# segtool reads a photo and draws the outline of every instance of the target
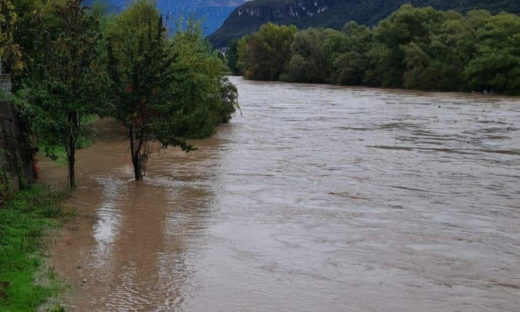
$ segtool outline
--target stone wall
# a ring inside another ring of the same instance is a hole
[[[11,76],[7,74],[0,74],[0,90],[4,91],[5,92],[10,93],[12,88],[11,80]]]
[[[21,120],[12,104],[7,102],[0,101],[0,200],[11,192],[15,191],[26,185],[33,182],[34,178],[32,162],[35,151],[31,144],[28,136],[27,125]]]

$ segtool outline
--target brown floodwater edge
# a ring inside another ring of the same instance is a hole
[[[51,243],[49,253],[56,272],[70,288],[65,304],[69,311],[516,311],[520,303],[520,152],[520,99],[508,97],[340,87],[325,85],[246,81],[238,77],[230,77],[238,87],[242,112],[228,125],[221,126],[212,138],[192,142],[199,150],[185,154],[177,149],[159,150],[151,157],[145,181],[134,182],[125,130],[112,120],[98,120],[96,144],[78,152],[78,187],[63,204],[75,213]],[[41,177],[48,183],[66,186],[66,168],[41,158]]]

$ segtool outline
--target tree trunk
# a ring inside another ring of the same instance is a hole
[[[76,187],[75,176],[75,150],[76,152],[75,144],[73,144],[73,140],[71,140],[72,144],[67,148],[69,148],[67,163],[68,161],[68,168],[69,184],[70,188],[74,188]]]
[[[75,174],[75,157],[76,147],[77,133],[76,131],[79,127],[79,120],[77,112],[69,112],[69,122],[74,129],[70,131],[69,135],[69,139],[66,148],[67,153],[68,171],[69,181],[69,185],[71,189],[76,187]]]
[[[137,149],[136,151],[135,137],[133,131],[133,127],[130,126],[129,129],[130,149],[134,171],[134,177],[136,181],[138,181],[142,179],[142,170],[141,165],[139,159],[139,150]],[[140,144],[138,147],[139,148]]]
[[[136,181],[141,180],[142,178],[140,163],[139,161],[139,157],[137,153],[132,152],[132,161],[134,169],[134,177]]]

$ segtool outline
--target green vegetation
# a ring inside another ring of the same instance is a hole
[[[23,64],[21,58],[21,53],[19,44],[16,43],[14,39],[15,31],[17,23],[17,15],[13,3],[9,0],[0,0],[0,57],[2,58],[3,68],[0,68],[1,72],[5,70],[9,72],[16,73],[20,72],[23,68]]]
[[[227,64],[232,74],[237,75],[241,72],[240,71],[238,67],[238,50],[239,40],[237,39],[233,39],[228,43],[228,48],[226,52]]]
[[[109,70],[113,83],[114,107],[113,116],[127,128],[135,179],[139,180],[143,177],[147,160],[151,151],[150,142],[159,141],[163,147],[177,146],[187,152],[194,148],[185,142],[185,138],[194,137],[199,138],[211,135],[219,123],[228,121],[235,109],[236,101],[236,89],[230,89],[229,84],[223,76],[226,68],[216,53],[212,53],[209,44],[204,40],[196,23],[189,21],[187,30],[179,30],[170,38],[166,37],[161,18],[152,1],[142,0],[135,2],[108,24],[107,36],[108,40]]]
[[[63,145],[55,144],[49,144],[40,139],[38,149],[42,152],[49,158],[55,161],[59,164],[65,166],[68,164],[68,156],[66,151]],[[82,117],[81,126],[82,124],[82,131],[81,135],[77,138],[75,146],[77,150],[89,147],[93,144],[92,129],[92,123],[100,118],[96,115],[88,115]]]
[[[165,125],[159,127],[176,135],[187,138],[203,138],[212,134],[218,124],[229,122],[238,106],[237,99],[238,95],[236,87],[223,75],[229,70],[217,52],[212,52],[210,43],[204,38],[200,29],[200,25],[191,21],[185,30],[175,32],[170,41],[171,46],[170,55],[175,55],[177,60],[174,66],[174,72],[173,91],[177,99],[175,103],[179,110],[179,114],[168,123],[176,128],[169,128]],[[166,132],[163,137],[167,138]]]
[[[244,77],[249,79],[328,83],[350,85],[448,91],[470,91],[520,94],[520,16],[504,13],[493,15],[485,11],[470,11],[465,15],[452,11],[439,11],[432,8],[416,8],[410,5],[404,5],[372,29],[350,21],[341,31],[329,29],[310,29],[287,35],[287,26],[264,25],[258,32],[240,39],[238,65]],[[272,48],[272,42],[284,37],[284,46],[291,46],[290,53],[283,53],[284,49]],[[277,67],[284,64],[282,73],[265,74],[269,68]]]
[[[109,69],[112,77],[115,100],[114,116],[128,129],[131,156],[134,169],[134,176],[137,181],[142,178],[145,164],[149,155],[149,144],[153,138],[155,126],[168,113],[175,114],[176,110],[167,104],[173,96],[169,87],[173,78],[172,66],[174,59],[168,55],[168,48],[165,36],[165,29],[162,24],[162,20],[153,4],[149,1],[139,1],[134,3],[124,12],[115,18],[108,26],[108,47],[110,63]]]
[[[62,213],[58,203],[61,198],[61,194],[55,193],[40,185],[35,186],[19,193],[0,207],[0,310],[13,312],[18,311],[22,312],[35,310],[42,304],[47,301],[48,297],[56,294],[57,286],[52,277],[52,272],[43,272],[43,259],[40,252],[42,245],[42,234],[44,230],[55,225],[55,218]],[[59,307],[54,309],[59,312]]]
[[[238,52],[239,57],[238,62],[238,66],[242,71],[243,76],[248,79],[269,80],[278,80],[286,68],[291,56],[291,44],[297,31],[296,27],[292,26],[279,26],[271,23],[267,23],[260,28],[260,31],[244,39],[239,43]]]
[[[75,186],[75,157],[78,140],[85,135],[85,128],[82,122],[84,116],[100,113],[104,102],[104,93],[109,81],[101,46],[102,36],[100,30],[98,18],[85,8],[81,6],[81,0],[70,0],[62,3],[54,2],[49,5],[42,16],[40,35],[33,39],[41,52],[39,56],[41,61],[34,65],[29,77],[26,81],[29,91],[29,100],[34,110],[33,121],[38,134],[38,139],[44,144],[50,146],[62,145],[67,156],[70,188]]]
[[[237,106],[237,91],[224,75],[228,69],[219,55],[211,50],[210,44],[203,37],[198,24],[190,20],[186,29],[179,28],[172,37],[167,36],[162,20],[153,0],[136,0],[126,10],[115,16],[105,15],[102,6],[96,5],[92,8],[83,5],[81,0],[58,0],[52,1],[30,0],[0,0],[0,56],[4,61],[4,67],[12,76],[16,101],[24,106],[23,112],[30,121],[33,140],[49,158],[61,160],[65,158],[68,165],[70,188],[75,186],[75,158],[76,150],[89,144],[87,118],[93,115],[114,117],[127,126],[136,180],[143,176],[150,149],[149,144],[157,140],[164,146],[178,146],[187,151],[193,149],[184,141],[189,138],[202,138],[211,135],[219,123],[229,121]]]
[[[331,28],[340,30],[348,20],[367,26],[375,26],[378,22],[387,17],[394,11],[404,4],[410,4],[417,7],[423,7],[430,6],[439,10],[455,10],[462,13],[477,9],[485,9],[494,14],[502,12],[520,14],[520,0],[500,0],[496,1],[484,0],[360,0],[341,1],[335,0],[254,0],[247,2],[235,9],[221,27],[209,36],[210,41],[218,48],[226,46],[231,40],[258,31],[262,24],[269,22],[281,25],[294,25],[300,29],[305,29],[310,27],[319,28]]]

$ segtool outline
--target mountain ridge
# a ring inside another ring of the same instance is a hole
[[[207,37],[217,48],[225,46],[230,40],[258,30],[261,25],[268,22],[287,25],[292,24],[299,28],[318,27],[327,27],[339,29],[347,22],[353,21],[370,26],[374,25],[404,4],[411,4],[417,7],[431,6],[436,9],[445,10],[451,9],[462,12],[474,9],[486,9],[493,13],[503,11],[520,14],[520,0],[499,0],[491,2],[486,0],[360,0],[254,0],[246,2],[234,10],[219,29],[218,29]]]
[[[157,8],[165,18],[170,29],[174,27],[177,20],[182,16],[186,17],[193,16],[201,21],[202,31],[207,35],[211,33],[221,26],[223,22],[235,8],[242,4],[248,0],[156,0]],[[84,3],[88,5],[97,2],[105,3],[109,12],[118,12],[122,10],[132,2],[132,0],[88,0]]]

